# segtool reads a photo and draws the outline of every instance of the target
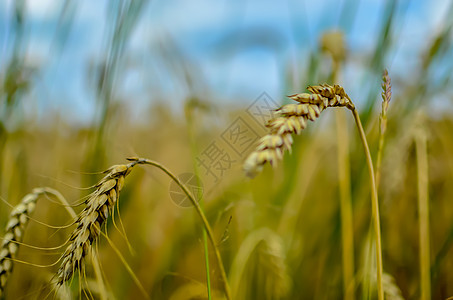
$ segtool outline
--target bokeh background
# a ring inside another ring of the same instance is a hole
[[[99,172],[132,156],[142,156],[161,162],[176,174],[198,174],[204,193],[201,201],[215,233],[235,299],[340,299],[347,296],[345,292],[340,187],[345,171],[338,149],[346,144],[347,172],[353,221],[348,236],[352,238],[352,299],[376,299],[370,195],[365,159],[350,112],[327,111],[295,140],[294,149],[275,170],[268,167],[255,180],[247,179],[241,169],[243,160],[266,130],[264,124],[272,109],[289,102],[285,95],[303,92],[308,84],[340,83],[357,106],[365,127],[374,161],[377,157],[382,73],[387,68],[393,83],[379,189],[386,293],[390,299],[419,299],[421,292],[418,185],[416,144],[427,140],[429,207],[430,284],[432,300],[453,297],[453,211],[452,207],[453,143],[452,129],[453,1],[382,1],[147,1],[1,0],[0,5],[0,194],[5,203],[0,204],[0,226],[5,227],[11,207],[35,187],[48,186],[59,190],[72,204],[90,192],[85,189],[101,179]],[[109,223],[106,230],[152,299],[207,299],[203,228],[194,210],[175,205],[168,177],[149,167],[138,168],[127,178],[119,209],[132,252],[121,234]],[[139,299],[144,297],[113,249],[101,237],[98,247],[107,292],[111,299]],[[6,299],[42,298],[48,293],[48,282],[58,266],[46,268],[17,264],[7,286]],[[48,248],[64,242],[71,231],[53,229],[31,221],[23,242]],[[71,222],[63,207],[43,198],[32,218],[56,226]],[[69,289],[72,297],[102,297],[89,263],[85,282],[74,282]],[[37,264],[48,264],[57,260],[60,254],[21,247],[19,259]],[[213,299],[223,298],[218,269],[209,251]]]

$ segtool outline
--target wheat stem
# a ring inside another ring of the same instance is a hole
[[[354,245],[353,222],[351,195],[350,163],[349,152],[349,132],[345,128],[347,127],[345,115],[343,110],[336,110],[337,141],[338,149],[337,155],[338,163],[338,171],[340,198],[341,227],[342,235],[342,252],[343,274],[343,296],[345,300],[351,300],[355,299],[354,292],[355,285],[354,274]],[[332,81],[336,83],[341,63],[341,59],[340,61],[334,58],[341,57],[341,46],[339,55],[335,56],[334,48],[329,48],[331,51],[333,66],[331,77]],[[331,44],[326,43],[326,46]],[[330,36],[326,35],[326,38]]]
[[[380,132],[379,136],[378,149],[376,163],[376,188],[379,189],[381,174],[382,155],[383,151],[384,143],[384,134]]]
[[[220,274],[222,278],[222,282],[225,294],[228,300],[231,300],[231,292],[228,283],[226,274],[218,248],[215,241],[213,233],[208,221],[201,208],[201,207],[187,188],[176,176],[165,167],[157,162],[147,159],[139,159],[136,164],[146,164],[151,165],[158,168],[168,175],[183,191],[189,199],[195,208],[203,224],[206,231],[208,237],[212,245],[220,271]]]
[[[376,243],[376,250],[377,272],[377,280],[378,300],[384,300],[384,292],[382,282],[383,265],[382,260],[381,232],[380,227],[379,206],[378,199],[375,176],[372,160],[369,148],[360,118],[358,113],[355,108],[351,110],[353,114],[359,133],[362,144],[363,145],[366,157],[370,180],[371,190],[372,209],[374,228]]]
[[[210,269],[209,256],[208,241],[207,234],[205,229],[203,229],[203,236],[204,252],[205,264],[206,278],[207,288],[208,300],[211,300],[211,288]]]
[[[421,293],[420,299],[427,300],[431,298],[430,269],[430,247],[429,224],[429,207],[428,203],[429,199],[428,188],[428,168],[427,145],[426,137],[424,134],[420,134],[415,137],[417,164],[418,192],[419,225],[420,261]]]
[[[194,108],[190,104],[186,104],[186,116],[188,132],[189,139],[191,151],[193,158],[193,165],[194,171],[197,181],[197,185],[200,189],[199,174],[199,170],[197,162],[195,158],[197,151],[197,147],[195,139],[193,116]],[[206,284],[208,300],[212,300],[211,289],[210,266],[209,257],[208,241],[206,231],[207,230],[203,229],[203,238],[204,254],[205,264],[206,280]],[[202,198],[202,194],[201,192],[197,195],[200,200],[200,205],[203,212],[204,210],[204,202]]]
[[[352,211],[350,181],[350,165],[348,141],[349,139],[348,132],[344,129],[346,126],[346,122],[343,110],[337,110],[336,113],[337,137],[338,151],[338,169],[340,196],[341,227],[342,233],[342,249],[343,271],[343,279],[344,299],[350,300],[355,298],[354,295],[354,247]]]

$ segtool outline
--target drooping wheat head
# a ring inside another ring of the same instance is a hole
[[[108,174],[96,185],[96,190],[92,193],[86,202],[86,206],[80,214],[75,223],[77,227],[75,228],[70,237],[68,246],[62,256],[62,262],[57,274],[57,285],[61,285],[71,279],[75,272],[83,269],[85,258],[91,249],[92,244],[97,240],[100,234],[101,227],[113,212],[115,204],[119,198],[119,194],[124,184],[125,177],[129,174],[133,166],[137,164],[136,160],[126,165],[116,165],[103,172]]]
[[[36,188],[31,193],[26,195],[21,201],[13,210],[10,215],[7,225],[0,252],[0,297],[2,296],[7,280],[13,269],[13,263],[18,251],[19,247],[18,243],[22,242],[22,238],[31,213],[35,210],[36,202],[40,195],[45,194],[45,189],[41,188]]]
[[[295,94],[288,97],[300,103],[298,104],[288,104],[283,106],[276,110],[277,117],[270,120],[266,125],[269,129],[270,133],[263,137],[259,142],[257,147],[248,157],[245,161],[243,167],[245,172],[249,177],[253,177],[261,171],[265,163],[268,162],[274,167],[278,160],[282,158],[285,150],[291,151],[292,141],[292,134],[300,134],[307,125],[308,121],[313,121],[317,119],[322,111],[329,107],[346,107],[352,110],[356,109],[351,100],[340,85],[333,85],[323,84],[318,86],[310,86],[306,89],[312,93],[307,93]]]

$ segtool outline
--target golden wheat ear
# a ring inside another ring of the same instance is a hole
[[[31,193],[26,195],[17,206],[15,206],[10,214],[0,252],[0,299],[2,296],[9,276],[13,269],[13,263],[17,254],[25,229],[30,217],[29,217],[35,208],[37,199],[46,192],[45,188],[36,188]]]
[[[126,165],[114,165],[105,171],[106,175],[102,179],[96,186],[96,190],[91,194],[87,201],[87,205],[79,215],[75,223],[76,227],[70,237],[68,246],[61,258],[62,262],[57,274],[57,284],[61,285],[71,279],[76,271],[80,271],[84,265],[85,258],[91,250],[92,244],[99,238],[101,227],[113,212],[114,206],[119,198],[119,193],[123,187],[125,178],[137,163],[137,159],[130,159],[133,161]]]
[[[266,125],[269,129],[270,133],[262,138],[256,148],[247,158],[244,163],[243,168],[247,176],[253,177],[260,173],[263,167],[267,162],[274,166],[276,165],[278,160],[282,159],[285,150],[291,151],[291,147],[293,142],[292,134],[299,135],[307,125],[309,121],[315,121],[320,115],[323,110],[329,107],[346,107],[352,111],[356,108],[342,87],[338,85],[333,85],[323,84],[318,86],[310,86],[306,89],[312,93],[306,93],[296,94],[287,96],[300,104],[287,104],[275,110],[276,118],[270,120]]]

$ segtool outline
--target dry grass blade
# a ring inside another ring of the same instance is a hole
[[[114,206],[119,197],[119,194],[124,184],[125,175],[126,177],[137,162],[132,162],[126,165],[115,165],[104,172],[108,174],[96,185],[96,190],[91,194],[87,201],[87,205],[80,214],[75,223],[77,227],[72,233],[69,240],[69,244],[62,256],[62,262],[57,274],[57,284],[61,285],[71,279],[74,273],[83,268],[85,258],[91,249],[92,243],[96,241],[100,234],[101,227],[113,212]]]
[[[259,173],[262,169],[264,164],[268,162],[274,167],[278,160],[282,159],[285,150],[291,151],[291,147],[293,142],[291,134],[300,134],[307,125],[308,121],[313,121],[317,119],[322,111],[329,107],[346,107],[352,110],[356,108],[349,97],[341,86],[324,84],[317,86],[310,86],[307,88],[311,93],[304,93],[292,95],[288,97],[300,103],[285,105],[276,110],[277,117],[269,121],[267,126],[271,132],[262,138],[254,152],[251,153],[245,161],[243,166],[244,170],[249,177],[253,177]]]

